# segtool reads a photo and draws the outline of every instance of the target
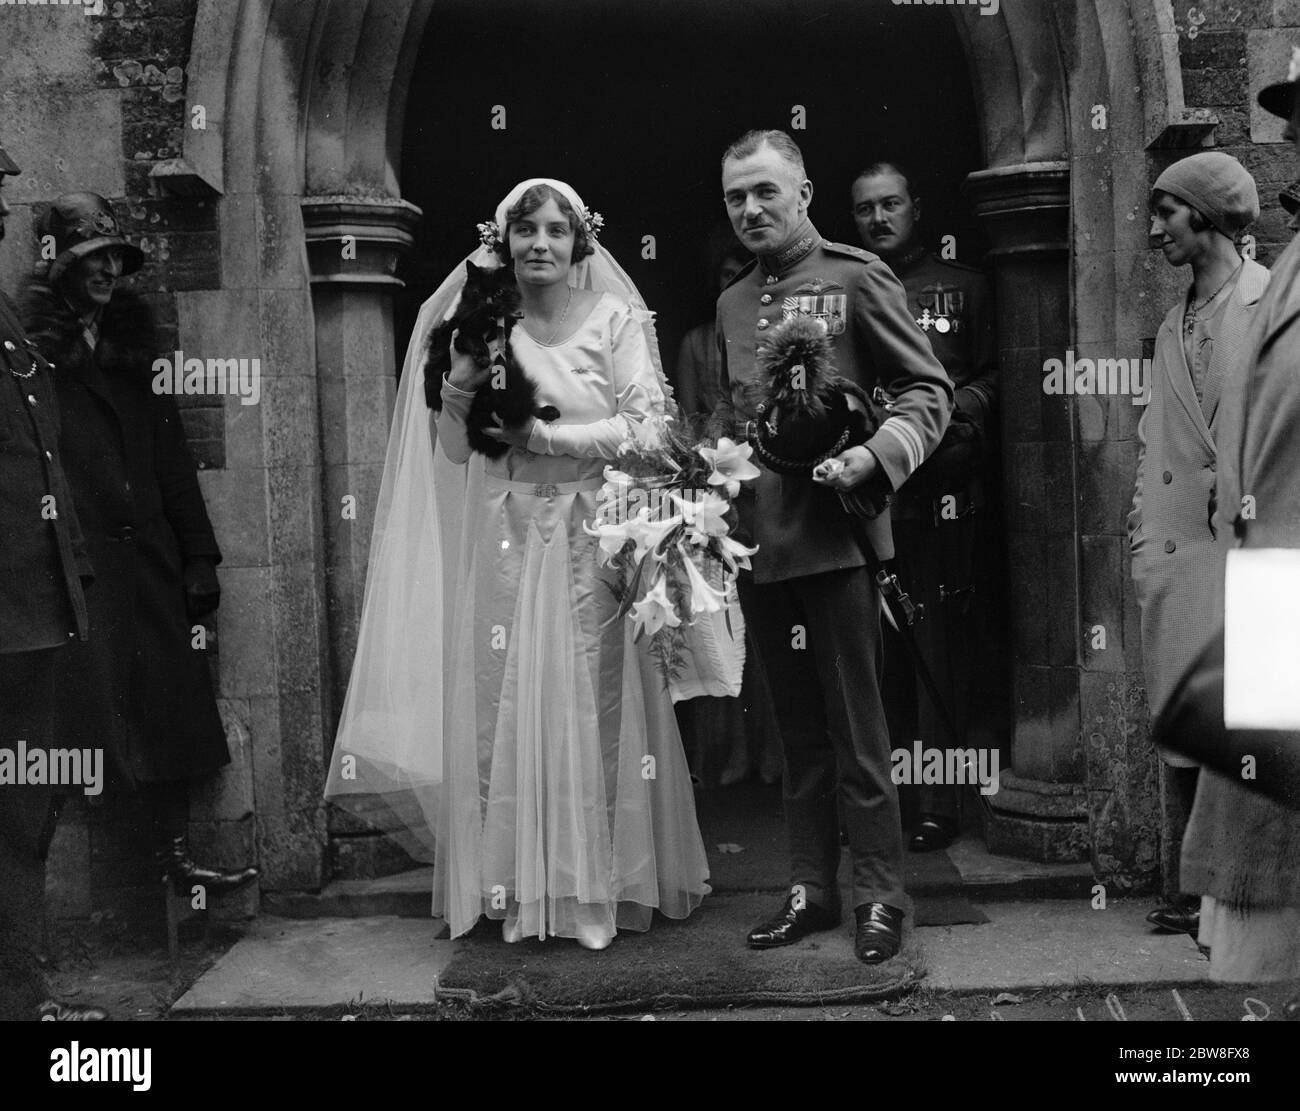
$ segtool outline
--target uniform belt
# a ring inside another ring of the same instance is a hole
[[[604,477],[594,477],[586,479],[559,483],[532,483],[509,480],[491,475],[485,475],[485,486],[514,493],[546,498],[592,490],[600,489],[604,484]]]

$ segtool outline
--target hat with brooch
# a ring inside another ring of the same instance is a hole
[[[53,236],[56,255],[42,276],[53,285],[74,261],[94,252],[108,248],[116,248],[121,252],[124,276],[138,271],[144,263],[143,253],[123,236],[108,201],[100,195],[84,192],[62,195],[52,202],[38,222],[37,233],[39,237]],[[39,264],[38,271],[43,269],[45,264]]]
[[[1300,79],[1300,47],[1293,47],[1287,77],[1284,81],[1265,87],[1259,93],[1257,98],[1259,105],[1269,112],[1286,120],[1290,120],[1294,110],[1297,83]]]

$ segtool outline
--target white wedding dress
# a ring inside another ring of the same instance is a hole
[[[376,811],[411,852],[434,847],[433,909],[458,937],[484,916],[503,920],[506,938],[562,936],[600,948],[620,929],[646,930],[654,911],[684,919],[710,891],[688,769],[666,685],[643,647],[634,645],[584,523],[594,519],[603,470],[636,421],[663,413],[665,401],[643,328],[627,304],[604,292],[574,336],[553,346],[541,344],[516,325],[511,341],[514,355],[560,418],[537,427],[526,450],[513,448],[496,461],[469,452],[464,422],[473,397],[442,382],[442,411],[434,421],[433,483],[441,500],[430,521],[402,533],[411,558],[384,558],[384,530],[377,528],[371,558],[397,570],[411,561],[441,566],[441,585],[418,571],[392,571],[365,603],[388,617],[373,624],[385,629],[440,593],[443,605],[418,624],[439,624],[441,630],[413,629],[405,641],[428,658],[423,674],[395,659],[372,675],[354,675],[331,771],[329,797],[374,821]],[[341,760],[352,753],[362,772],[340,773]]]

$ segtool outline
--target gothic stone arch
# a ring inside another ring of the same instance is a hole
[[[223,688],[250,726],[261,852],[270,890],[321,885],[327,824],[320,794],[330,733],[354,646],[370,527],[394,392],[393,273],[419,212],[400,198],[400,140],[410,72],[434,0],[198,0],[186,106],[206,110],[207,130],[187,130],[183,157],[158,173],[177,192],[219,195],[223,288],[179,297],[182,341],[191,342],[254,322],[267,379],[262,407],[226,409],[227,456],[233,480],[247,486],[249,564],[227,576],[235,612],[223,628]],[[1041,364],[1069,349],[1113,352],[1154,333],[1148,310],[1132,298],[1126,276],[1142,248],[1147,146],[1194,141],[1205,129],[1182,110],[1169,1],[1046,0],[1035,5],[1005,4],[990,18],[973,5],[953,8],[980,108],[985,167],[967,179],[968,197],[990,233],[1000,302],[1007,521],[1013,586],[1014,716],[1011,763],[996,803],[995,846],[1044,859],[1092,859],[1101,872],[1129,869],[1149,848],[1152,781],[1120,508],[1132,467],[1135,414],[1126,399],[1086,399],[1073,408],[1042,394]],[[1081,634],[1099,623],[1112,632],[1106,650],[1092,649]],[[1084,134],[1095,104],[1107,108],[1108,129]],[[356,497],[355,521],[340,512],[347,494]]]

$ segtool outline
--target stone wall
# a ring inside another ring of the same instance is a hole
[[[1109,72],[1100,72],[1097,47],[1075,42],[1071,87],[1072,149],[1075,353],[1080,357],[1150,357],[1160,321],[1186,288],[1187,270],[1174,270],[1145,243],[1149,185],[1168,164],[1207,145],[1239,158],[1258,181],[1263,213],[1254,230],[1259,261],[1269,266],[1289,239],[1277,189],[1300,174],[1292,147],[1279,141],[1283,125],[1254,105],[1258,89],[1285,76],[1291,45],[1300,43],[1300,5],[1290,0],[1209,1],[1175,0],[1174,4],[1132,4],[1146,10],[1148,39],[1158,30],[1176,73],[1156,73],[1159,51],[1139,52],[1133,73],[1113,61]],[[1162,824],[1158,798],[1167,785],[1149,742],[1139,629],[1125,528],[1137,453],[1136,428],[1142,410],[1123,397],[1074,398],[1070,436],[1074,437],[1080,607],[1077,624],[1080,679],[1078,708],[1081,748],[1086,757],[1091,852],[1097,873],[1119,888],[1148,886],[1173,870],[1179,846]],[[1099,2],[1100,38],[1115,43],[1144,25]],[[1132,113],[1116,109],[1139,92],[1144,102],[1145,127],[1132,127]],[[1110,128],[1095,130],[1089,112],[1098,103],[1109,108]],[[1108,632],[1105,650],[1094,647],[1092,632],[1099,625]],[[1181,99],[1164,100],[1175,80],[1181,80]]]
[[[103,16],[87,15],[79,6],[0,7],[0,137],[25,173],[8,181],[5,192],[14,211],[0,255],[0,287],[15,293],[28,276],[37,248],[32,227],[43,203],[64,191],[91,190],[110,198],[124,230],[145,252],[145,268],[124,283],[149,301],[160,325],[160,354],[180,349],[195,355],[237,355],[250,318],[239,314],[224,321],[219,343],[200,338],[192,319],[194,296],[224,288],[216,197],[176,197],[159,188],[150,172],[180,155],[186,123],[185,82],[197,0],[124,0],[107,4]],[[191,837],[194,849],[206,860],[233,863],[257,857],[248,710],[236,697],[245,665],[240,626],[257,626],[264,618],[237,580],[242,566],[257,562],[242,507],[232,503],[227,462],[227,404],[221,397],[188,396],[177,398],[225,559],[220,572],[225,593],[222,608],[210,622],[207,649],[232,752],[231,769],[191,794]],[[149,841],[138,828],[140,808],[128,794],[111,788],[92,805],[74,797],[63,814],[51,859],[52,914],[71,918],[103,911],[127,917],[138,911],[161,922],[161,902],[140,896],[156,889]],[[225,911],[238,914],[255,910],[255,891],[232,898]],[[252,666],[272,668],[270,655]]]

